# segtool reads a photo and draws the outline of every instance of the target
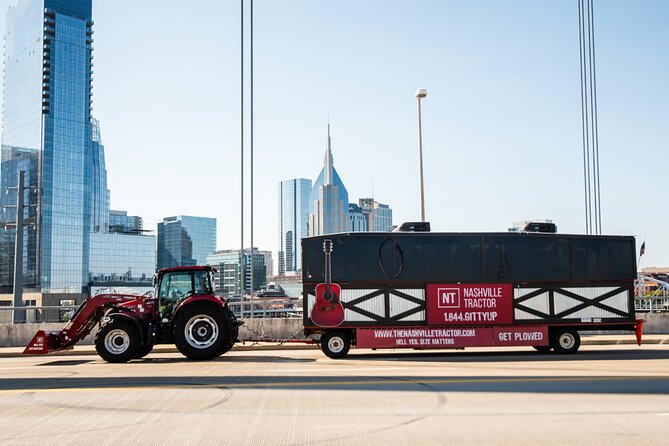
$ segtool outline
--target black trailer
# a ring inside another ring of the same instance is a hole
[[[344,357],[352,345],[361,348],[458,348],[478,346],[531,346],[540,351],[554,350],[560,353],[575,353],[580,345],[579,330],[634,330],[640,343],[642,321],[636,321],[634,311],[634,281],[636,277],[635,239],[628,236],[600,236],[530,233],[394,233],[345,233],[305,238],[302,242],[302,262],[305,335],[320,334],[322,350],[330,357]]]

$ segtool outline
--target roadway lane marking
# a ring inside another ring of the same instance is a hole
[[[167,389],[208,389],[221,388],[238,389],[271,388],[312,387],[323,386],[327,387],[369,385],[382,386],[404,384],[423,385],[446,384],[477,384],[500,383],[535,383],[558,382],[588,382],[629,381],[669,381],[669,376],[635,377],[574,377],[552,378],[533,378],[529,377],[515,378],[501,378],[425,379],[421,380],[390,376],[384,379],[357,380],[343,381],[316,381],[282,382],[242,383],[219,383],[196,385],[148,385],[105,387],[83,387],[38,389],[34,388],[24,389],[0,389],[0,395],[10,394],[33,393],[65,392],[76,391],[129,391],[141,389],[150,389],[154,390]],[[255,378],[266,378],[261,375]]]

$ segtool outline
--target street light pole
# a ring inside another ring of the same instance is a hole
[[[419,170],[420,192],[420,204],[421,222],[425,222],[424,188],[423,171],[422,131],[421,110],[421,99],[426,97],[427,93],[426,89],[421,88],[417,90],[415,96],[417,99],[418,121],[419,161]]]

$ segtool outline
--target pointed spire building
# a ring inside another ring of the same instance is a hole
[[[347,231],[348,217],[348,193],[335,168],[331,147],[330,123],[328,123],[327,145],[324,160],[324,166],[312,188],[310,198],[309,228],[308,232],[309,236],[320,235]]]

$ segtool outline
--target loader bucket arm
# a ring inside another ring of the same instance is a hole
[[[45,354],[54,351],[66,349],[73,347],[76,343],[85,338],[102,318],[106,314],[107,310],[129,300],[136,299],[136,296],[113,295],[100,295],[89,298],[80,305],[70,319],[62,329],[58,331],[38,331],[22,353],[27,354]]]

